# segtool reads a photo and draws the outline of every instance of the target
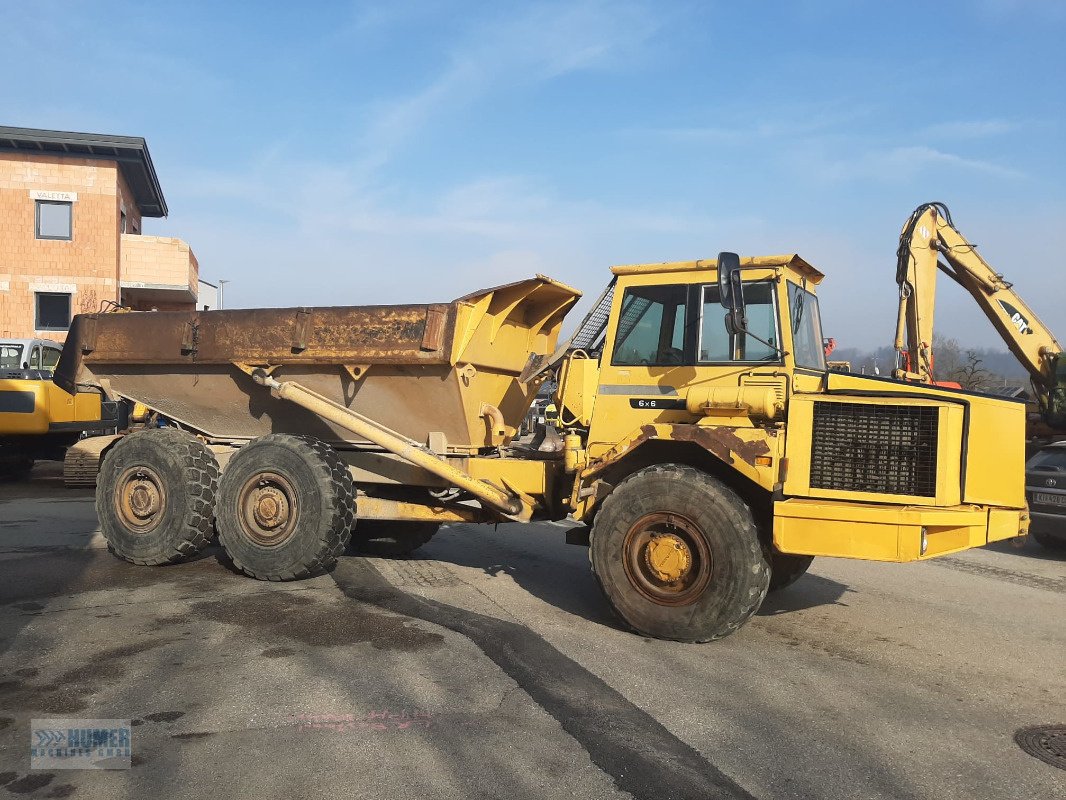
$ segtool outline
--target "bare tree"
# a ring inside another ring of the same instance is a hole
[[[962,383],[955,376],[963,367],[965,363],[961,346],[956,339],[942,336],[934,333],[933,342],[933,378],[937,381],[955,381]]]
[[[992,377],[991,373],[982,366],[983,360],[974,350],[968,350],[965,354],[965,363],[955,370],[952,377],[966,389],[976,391],[983,389],[989,384]]]

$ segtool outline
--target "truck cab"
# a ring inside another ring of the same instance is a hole
[[[1024,493],[1024,406],[1020,403],[955,390],[830,371],[826,365],[816,289],[823,275],[796,254],[737,259],[728,278],[713,260],[614,267],[611,287],[575,336],[576,347],[560,368],[558,400],[574,482],[569,504],[575,517],[594,522],[600,503],[633,473],[659,462],[687,463],[731,487],[756,514],[764,547],[779,557],[825,555],[908,562],[1023,534],[1027,523]]]

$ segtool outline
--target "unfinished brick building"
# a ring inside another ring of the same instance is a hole
[[[7,339],[41,337],[63,342],[73,314],[100,310],[113,302],[140,310],[178,310],[195,308],[198,288],[198,263],[190,247],[180,239],[142,235],[142,217],[165,217],[168,209],[144,138],[0,127],[0,336]]]

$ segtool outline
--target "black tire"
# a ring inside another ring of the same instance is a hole
[[[430,541],[440,527],[439,523],[371,520],[358,522],[352,537],[352,548],[361,553],[383,557],[396,558],[408,555]]]
[[[355,513],[355,491],[347,466],[331,448],[314,438],[272,433],[255,440],[242,448],[231,458],[221,479],[216,507],[216,524],[220,541],[236,568],[257,579],[276,581],[297,580],[328,571],[344,551],[350,539]]]
[[[1042,531],[1030,529],[1030,533],[1037,542],[1044,548],[1057,552],[1066,551],[1066,535],[1058,537]]]
[[[774,592],[787,587],[795,582],[806,573],[814,559],[813,556],[796,555],[779,553],[775,551],[771,555],[770,559],[771,575],[769,587],[769,592]]]
[[[32,457],[19,454],[5,453],[0,452],[0,482],[18,482],[26,480],[30,477],[35,461]]]
[[[739,629],[759,608],[768,590],[770,571],[750,509],[732,490],[709,475],[691,467],[674,463],[648,467],[627,478],[606,498],[595,519],[591,534],[590,561],[600,586],[617,615],[636,632],[657,638],[688,642],[704,642],[719,639]]]
[[[219,469],[213,453],[192,434],[173,428],[142,430],[123,437],[107,453],[97,478],[96,507],[102,531],[111,551],[120,558],[141,565],[170,564],[195,555],[207,546],[213,537],[212,518],[219,477]]]

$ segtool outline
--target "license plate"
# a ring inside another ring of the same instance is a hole
[[[1053,494],[1037,492],[1034,492],[1034,502],[1041,504],[1066,506],[1066,494]]]

